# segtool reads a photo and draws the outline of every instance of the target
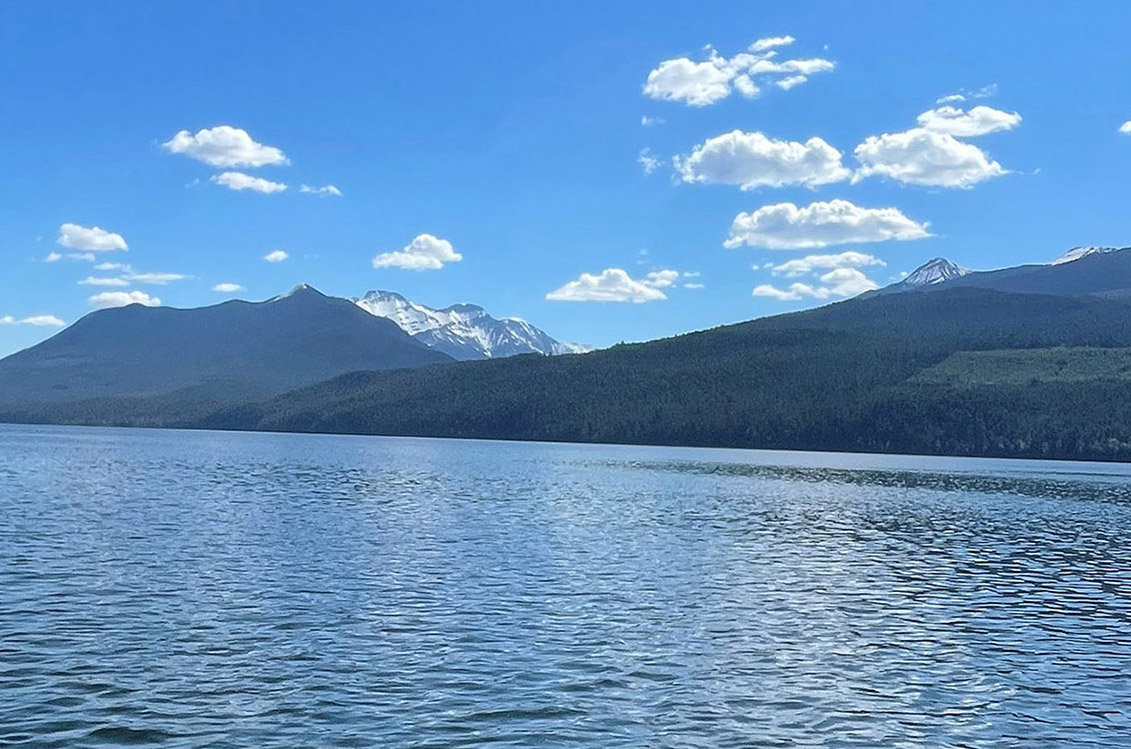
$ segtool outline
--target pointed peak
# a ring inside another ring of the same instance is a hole
[[[936,257],[929,260],[910,273],[900,282],[902,285],[916,287],[938,284],[952,279],[967,275],[970,271],[945,258]]]
[[[311,298],[317,297],[324,298],[327,296],[312,286],[306,283],[301,283],[293,288],[287,293],[274,297],[271,301],[278,301],[291,298],[300,298],[304,297]]]

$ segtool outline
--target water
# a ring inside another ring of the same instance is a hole
[[[1131,468],[1107,465],[316,436],[0,426],[0,744],[63,747],[112,745],[306,747],[584,746],[589,747],[892,746],[1131,746]]]

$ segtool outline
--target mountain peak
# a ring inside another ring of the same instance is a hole
[[[327,296],[307,283],[300,283],[286,293],[275,297],[270,301],[277,301],[290,298],[300,298],[304,297],[311,298],[324,298]]]
[[[907,275],[900,283],[905,286],[915,287],[930,286],[969,274],[969,270],[962,267],[945,258],[937,257],[929,260]]]

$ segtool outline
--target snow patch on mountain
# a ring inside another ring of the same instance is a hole
[[[548,355],[583,353],[592,349],[581,345],[560,342],[534,326],[518,318],[494,318],[481,306],[463,303],[437,309],[412,301],[395,292],[378,290],[369,292],[360,299],[353,299],[354,303],[374,316],[390,319],[406,332],[428,345],[461,360],[497,358],[532,353]]]
[[[900,285],[912,287],[930,286],[967,275],[971,271],[943,258],[933,258],[916,269],[900,281]]]
[[[1125,247],[1120,248],[1114,247],[1089,246],[1073,247],[1056,259],[1052,261],[1051,265],[1058,265],[1072,262],[1091,255],[1102,254],[1107,254],[1126,250],[1131,248]]]

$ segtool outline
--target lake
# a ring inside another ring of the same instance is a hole
[[[1097,464],[331,436],[0,426],[0,744],[61,747],[147,744],[163,746],[598,747],[1131,746],[1131,467]]]

